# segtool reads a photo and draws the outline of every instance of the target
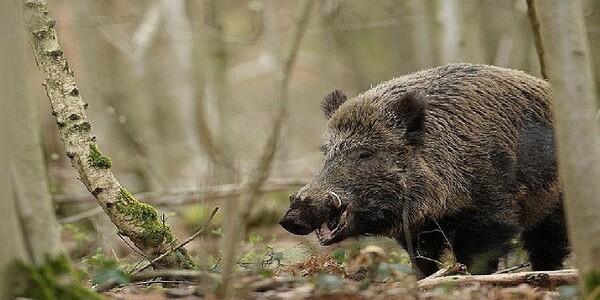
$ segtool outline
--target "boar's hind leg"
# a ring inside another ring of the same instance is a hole
[[[534,228],[523,233],[522,238],[524,247],[528,252],[533,271],[544,270],[556,270],[561,268],[563,261],[569,253],[569,245],[563,206],[561,202],[552,213],[547,216],[537,225]]]
[[[487,222],[482,220],[473,220],[465,219],[461,222],[461,226],[457,228],[454,249],[457,261],[467,266],[468,271],[472,274],[489,274],[497,271],[499,258],[511,250],[511,239],[517,235],[518,231],[518,226],[512,224]]]

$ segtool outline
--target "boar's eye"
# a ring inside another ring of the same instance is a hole
[[[372,158],[374,154],[375,153],[371,150],[361,150],[358,156],[359,160],[367,160]]]

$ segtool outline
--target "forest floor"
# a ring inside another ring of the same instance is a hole
[[[450,299],[578,299],[578,288],[574,285],[537,287],[522,283],[511,287],[502,287],[477,283],[459,285],[451,282],[426,289],[420,288],[411,270],[408,256],[394,241],[386,238],[367,238],[345,241],[337,245],[326,247],[320,246],[313,235],[302,237],[293,236],[275,225],[258,230],[253,230],[241,247],[229,292],[233,299]],[[140,258],[134,254],[115,260],[115,256],[98,251],[82,255],[74,260],[89,279],[90,285],[101,290],[106,297],[117,299],[220,299],[215,292],[221,279],[219,269],[221,264],[218,238],[221,233],[217,226],[212,232],[187,246],[200,263],[202,271],[190,275],[137,279],[125,275],[140,262]],[[509,267],[524,262],[523,253],[516,252],[506,257]],[[66,242],[76,249],[72,234]],[[102,287],[107,282],[113,282],[107,287]],[[501,270],[507,264],[501,262]],[[519,269],[514,272],[528,271]]]

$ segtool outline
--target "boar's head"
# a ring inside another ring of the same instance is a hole
[[[294,234],[305,235],[315,231],[321,244],[328,245],[339,242],[349,237],[364,235],[382,235],[397,236],[402,229],[402,212],[409,195],[413,192],[411,186],[419,186],[412,175],[421,163],[417,150],[422,146],[425,117],[425,98],[415,93],[391,94],[386,98],[361,96],[348,100],[345,94],[336,90],[325,97],[322,104],[327,122],[327,127],[324,144],[322,148],[325,158],[323,167],[310,182],[298,192],[290,196],[290,208],[280,222],[282,227]]]

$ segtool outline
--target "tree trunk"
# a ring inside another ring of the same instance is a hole
[[[147,184],[150,189],[170,189],[166,179],[167,173],[165,165],[167,165],[167,155],[160,142],[157,125],[155,121],[157,108],[157,98],[153,94],[151,84],[152,80],[148,73],[148,65],[146,57],[156,36],[164,13],[159,2],[150,2],[147,7],[143,19],[137,27],[132,37],[133,52],[127,53],[130,65],[130,76],[127,84],[130,91],[131,99],[126,106],[134,139],[142,153],[145,175],[148,179]]]
[[[47,179],[41,144],[39,129],[39,121],[37,115],[37,99],[26,91],[24,71],[25,59],[23,50],[25,50],[24,35],[20,25],[22,18],[13,18],[15,22],[12,24],[14,40],[10,43],[14,49],[11,56],[12,68],[8,69],[13,76],[10,82],[12,90],[10,102],[14,110],[11,116],[12,149],[10,155],[11,166],[10,171],[20,220],[30,257],[33,263],[39,266],[45,262],[47,257],[54,257],[61,253],[59,225],[55,216]],[[15,4],[14,12],[21,16]]]
[[[28,263],[33,263],[32,256],[36,258],[36,263],[42,262],[37,258],[43,258],[40,254],[44,252],[45,248],[31,248],[49,246],[49,252],[54,252],[57,248],[58,240],[50,241],[51,237],[56,239],[57,227],[51,228],[51,233],[46,239],[43,235],[45,227],[31,227],[43,225],[44,220],[40,222],[26,218],[19,219],[19,214],[16,200],[18,196],[30,209],[35,203],[28,202],[35,194],[39,193],[41,205],[50,205],[47,186],[29,186],[35,183],[46,185],[46,183],[36,182],[44,171],[42,165],[38,165],[41,160],[39,142],[32,141],[36,138],[35,132],[28,132],[38,125],[31,120],[31,112],[26,111],[31,107],[31,102],[23,98],[22,80],[24,68],[18,64],[23,62],[23,40],[21,35],[22,31],[19,5],[13,1],[5,1],[0,7],[0,33],[1,47],[3,54],[0,58],[0,91],[0,155],[0,211],[0,283],[0,299],[14,299],[14,288],[11,284],[15,275],[13,267],[17,261]],[[16,169],[11,167],[16,162],[9,157],[14,154],[15,147],[28,152],[17,156],[19,161],[27,164],[18,166],[19,170],[32,167],[31,172],[35,178],[28,180],[22,177],[27,170],[21,170],[14,176],[10,171]],[[36,235],[25,237],[21,221],[33,221],[33,224],[23,224]],[[15,140],[13,131],[18,129],[24,141]],[[27,194],[25,188],[41,189]],[[22,117],[30,122],[19,121],[19,125],[13,123]],[[45,207],[40,218],[48,217]],[[15,183],[19,186],[16,190],[12,189]],[[28,252],[28,246],[33,250]],[[25,128],[18,127],[25,124]]]
[[[482,13],[481,8],[481,2],[478,0],[443,0],[439,9],[439,13],[438,17],[442,27],[442,38],[441,57],[442,63],[462,62],[481,63],[485,63],[484,53],[482,43],[482,37],[480,17]]]
[[[0,170],[4,170],[0,175],[0,225],[2,229],[0,233],[0,299],[14,299],[12,293],[14,288],[11,284],[11,279],[14,275],[11,268],[17,260],[31,263],[28,259],[27,255],[26,242],[23,236],[19,221],[14,192],[12,186],[9,170],[8,147],[12,142],[9,128],[13,114],[9,104],[15,99],[11,99],[12,91],[10,84],[11,73],[5,70],[10,70],[10,60],[12,56],[6,53],[0,59],[0,68],[5,71],[0,72],[0,81],[2,85],[3,93],[0,93]],[[10,25],[11,15],[14,11],[3,6],[0,10],[0,32],[2,35],[3,45],[11,45],[11,40],[5,38],[9,33]]]
[[[196,93],[192,75],[193,57],[193,41],[192,30],[189,18],[186,12],[185,1],[181,0],[162,0],[162,8],[165,12],[165,27],[170,38],[170,51],[174,63],[166,78],[170,85],[170,93],[177,110],[177,114],[181,120],[183,134],[188,148],[191,152],[192,162],[196,162],[199,157],[199,136],[195,120],[195,100]]]
[[[535,6],[540,24],[541,39],[544,50],[548,78],[553,87],[555,102],[556,136],[560,174],[564,189],[566,213],[570,238],[580,270],[585,294],[600,288],[600,183],[600,129],[597,124],[595,114],[596,110],[595,91],[590,56],[590,50],[585,28],[581,0],[566,1],[562,0],[536,1]]]
[[[104,210],[122,234],[130,238],[135,245],[149,258],[156,257],[169,249],[176,241],[169,228],[158,217],[156,210],[148,205],[137,201],[116,179],[110,168],[112,164],[109,158],[102,154],[91,131],[91,127],[85,112],[87,106],[83,101],[74,80],[74,76],[59,44],[54,27],[56,21],[50,20],[46,0],[23,0],[26,27],[30,43],[33,48],[37,63],[44,76],[44,85],[64,143],[67,156],[87,189],[95,196],[98,203]],[[187,252],[183,248],[159,263],[156,267],[185,268],[194,268],[195,264]]]
[[[439,64],[440,51],[439,44],[439,31],[440,25],[436,17],[436,12],[441,4],[436,0],[428,0],[424,1],[420,0],[411,0],[410,2],[412,13],[412,20],[413,30],[411,30],[413,43],[414,43],[414,53],[417,67],[421,69],[433,67]]]

